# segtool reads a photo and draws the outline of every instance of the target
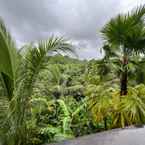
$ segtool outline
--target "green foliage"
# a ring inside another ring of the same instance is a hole
[[[0,19],[0,63],[1,61],[0,66],[1,77],[3,80],[3,85],[7,94],[8,98],[11,99],[13,94],[13,91],[15,83],[15,76],[18,64],[18,55],[16,49],[15,44],[10,34],[7,30],[4,23],[3,22],[1,18]]]
[[[0,66],[0,71],[7,75],[10,79],[14,80],[15,75],[17,67],[17,55],[15,44],[11,37],[11,36],[7,30],[4,23],[3,22],[1,18],[0,20],[0,63],[1,61]]]
[[[105,39],[111,44],[117,46],[123,46],[123,48],[122,48],[125,53],[130,52],[139,52],[143,53],[144,51],[144,44],[143,46],[144,40],[144,21],[145,7],[143,6],[141,6],[136,9],[136,10],[126,14],[125,15],[121,14],[120,14],[116,17],[111,19],[104,27],[102,31],[103,34]]]
[[[43,70],[47,69],[47,64],[49,56],[50,53],[57,52],[73,52],[72,47],[71,45],[62,38],[56,38],[52,37],[47,40],[39,42],[38,44],[33,45],[29,45],[26,47],[27,49],[24,53],[20,54],[18,54],[18,53],[11,38],[9,33],[7,31],[4,24],[3,24],[1,20],[0,24],[1,28],[0,26],[1,55],[2,55],[1,59],[0,68],[2,81],[4,85],[5,90],[7,90],[7,97],[9,98],[8,107],[6,114],[7,114],[5,118],[2,118],[3,124],[1,128],[2,132],[1,131],[0,137],[4,139],[4,144],[18,145],[27,144],[28,139],[29,137],[27,125],[27,120],[29,120],[29,113],[30,109],[29,104],[31,96],[32,96],[33,88],[37,78],[37,75]],[[4,103],[5,98],[1,99]],[[17,60],[21,61],[19,62],[19,64]]]
[[[62,38],[51,37],[47,40],[44,40],[37,43],[26,45],[18,52],[13,41],[6,29],[2,21],[0,19],[0,104],[0,143],[3,145],[41,145],[47,143],[60,141],[74,138],[80,136],[114,128],[123,128],[130,125],[139,125],[145,123],[145,70],[143,66],[145,61],[143,56],[139,55],[144,53],[144,16],[145,10],[144,6],[137,8],[137,10],[125,15],[119,15],[106,24],[102,32],[106,41],[103,48],[105,56],[100,60],[90,60],[90,61],[74,59],[67,56],[57,55],[66,52],[74,52],[71,44]],[[119,89],[119,85],[120,74],[125,72],[127,70],[128,76],[128,91],[127,95],[120,95]],[[122,54],[128,57],[129,62],[124,66],[121,60]]]
[[[100,96],[94,96],[90,98],[89,106],[92,112],[93,117],[96,122],[102,122],[106,121],[107,118],[111,119],[111,122],[107,122],[107,128],[115,128],[113,127],[123,128],[126,126],[136,124],[144,124],[145,122],[145,100],[144,102],[145,96],[144,92],[145,90],[145,86],[141,84],[142,85],[138,85],[135,87],[130,87],[127,96],[120,96],[119,91],[113,88],[107,89],[104,88],[105,91],[101,91]]]

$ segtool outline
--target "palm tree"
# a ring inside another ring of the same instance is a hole
[[[127,78],[128,70],[127,66],[129,61],[129,57],[134,54],[138,54],[145,53],[145,33],[144,20],[145,10],[145,6],[141,6],[136,9],[136,10],[126,14],[120,14],[116,17],[111,19],[104,27],[101,31],[106,42],[110,44],[111,48],[116,48],[116,51],[119,51],[122,55],[122,70],[120,82],[121,86],[120,95],[126,95],[127,93]]]
[[[5,109],[5,117],[1,118],[0,117],[0,122],[2,119],[2,123],[0,126],[0,142],[1,142],[6,145],[22,145],[27,144],[27,139],[28,135],[26,121],[28,118],[27,113],[28,115],[29,109],[29,101],[33,90],[33,86],[36,80],[38,75],[42,70],[47,69],[47,65],[49,54],[52,54],[54,52],[64,52],[68,51],[72,52],[72,46],[67,41],[62,38],[56,38],[52,37],[47,40],[41,41],[39,43],[31,45],[28,45],[26,51],[25,49],[23,54],[19,53],[14,42],[10,34],[7,30],[2,20],[0,20],[0,73],[3,80],[3,83],[5,87],[5,91],[7,92],[8,101],[7,102],[7,109]],[[4,96],[0,101],[4,103]],[[4,107],[1,104],[0,107]],[[4,112],[0,112],[0,114],[2,113]]]

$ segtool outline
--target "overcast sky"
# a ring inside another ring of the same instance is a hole
[[[100,52],[100,48],[102,43],[101,38],[99,32],[102,26],[112,17],[121,12],[127,11],[141,4],[145,4],[145,0],[0,0],[0,15],[4,20],[9,30],[16,41],[18,46],[28,42],[37,40],[46,39],[53,34],[57,36],[63,36],[66,38],[70,39],[77,48],[77,51],[80,58],[90,59],[93,58],[97,58],[101,56]]]

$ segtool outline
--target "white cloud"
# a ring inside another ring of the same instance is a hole
[[[99,32],[102,26],[112,17],[121,12],[125,12],[140,4],[144,4],[145,0],[70,0],[27,0],[23,1],[17,0],[0,0],[0,13],[6,23],[11,31],[14,37],[17,41],[17,44],[20,45],[26,42],[42,39],[45,39],[51,35],[56,33],[57,37],[61,35],[72,40],[76,45],[80,49],[77,51],[79,56],[82,58],[97,58],[101,56],[100,51],[101,44],[101,40]]]

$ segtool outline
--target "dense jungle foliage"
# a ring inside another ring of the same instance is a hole
[[[0,105],[0,145],[40,145],[52,142],[56,142],[106,130],[117,128],[123,128],[130,125],[138,125],[145,124],[145,59],[144,55],[145,49],[145,25],[144,23],[145,7],[141,6],[127,14],[120,14],[108,22],[103,28],[101,32],[104,39],[104,46],[102,47],[104,54],[103,59],[81,60],[65,56],[66,53],[75,54],[74,47],[67,41],[62,38],[53,37],[33,44],[26,44],[22,49],[17,49],[14,42],[6,28],[2,20],[0,20]]]

